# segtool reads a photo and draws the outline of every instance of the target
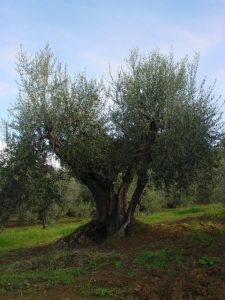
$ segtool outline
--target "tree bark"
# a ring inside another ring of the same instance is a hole
[[[141,196],[143,192],[148,181],[147,170],[148,169],[144,170],[143,170],[139,173],[136,187],[133,194],[127,211],[126,220],[127,223],[131,223],[135,210],[137,206],[140,202]]]
[[[105,238],[111,235],[119,229],[123,222],[125,217],[125,209],[124,205],[125,205],[124,199],[121,194],[122,193],[116,194],[112,182],[108,182],[100,176],[93,173],[89,173],[84,176],[82,180],[85,185],[89,188],[93,196],[96,206],[96,215],[93,221],[98,225],[97,227],[101,228],[99,234],[99,238]]]
[[[122,176],[122,181],[118,189],[117,196],[118,197],[117,202],[117,208],[118,222],[117,226],[118,228],[126,221],[127,209],[127,194],[133,179],[135,174],[134,170],[132,167],[128,167],[126,171],[123,177]]]
[[[142,147],[138,157],[138,161],[135,165],[138,163],[138,170],[133,167],[128,167],[122,178],[122,180],[117,192],[115,192],[113,182],[96,173],[93,171],[85,172],[77,174],[80,180],[88,187],[92,194],[96,205],[96,216],[91,222],[79,228],[66,239],[70,244],[79,243],[81,237],[85,236],[91,239],[98,240],[104,240],[122,230],[126,230],[127,227],[132,221],[136,207],[140,202],[141,196],[148,181],[148,171],[150,163],[152,159],[151,154],[151,148],[154,143],[157,131],[157,127],[155,122],[150,122],[148,134],[144,138]],[[138,178],[136,187],[130,201],[128,208],[127,207],[127,194],[135,173],[137,174]]]
[[[40,212],[39,214],[39,218],[42,224],[42,228],[45,229],[47,225],[47,219],[44,212]]]
[[[141,196],[143,192],[148,181],[148,171],[151,161],[152,161],[151,150],[156,138],[156,134],[158,129],[155,121],[151,121],[149,124],[149,130],[147,135],[146,135],[143,149],[139,159],[140,164],[139,169],[137,173],[138,177],[137,184],[131,199],[127,212],[126,217],[126,221],[123,227],[126,228],[126,226],[130,224],[134,215],[135,210],[137,206],[140,202]]]

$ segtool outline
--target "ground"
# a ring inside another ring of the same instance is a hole
[[[22,249],[9,250],[15,248],[12,244],[0,254],[0,299],[50,299],[70,300],[75,299],[79,300],[90,299],[126,299],[130,300],[145,299],[171,299],[175,300],[186,299],[225,299],[225,219],[222,206],[207,206],[207,209],[199,206],[190,208],[179,209],[150,216],[139,215],[140,221],[132,228],[128,237],[117,237],[101,244],[97,245],[85,242],[75,249],[63,249],[56,247],[54,243],[49,244],[43,243],[39,246],[28,247],[23,243]]]

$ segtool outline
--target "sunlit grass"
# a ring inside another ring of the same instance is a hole
[[[65,218],[58,223],[45,229],[43,229],[40,225],[21,227],[7,228],[0,232],[0,253],[1,253],[20,248],[26,248],[46,244],[51,242],[65,235],[69,234],[78,227],[82,224],[87,222],[89,220],[85,219],[82,220]],[[221,204],[211,204],[207,205],[197,205],[189,207],[182,207],[174,209],[166,209],[158,213],[149,214],[149,215],[142,213],[137,213],[137,218],[142,222],[149,224],[178,220],[182,218],[196,216],[200,216],[204,215],[209,218],[219,217],[223,215],[225,216],[224,210],[224,206]]]
[[[20,248],[24,248],[41,245],[45,243],[48,243],[57,239],[65,235],[69,234],[83,223],[80,221],[75,223],[73,222],[67,223],[69,222],[56,224],[54,226],[48,227],[44,229],[39,225],[22,227],[14,228],[7,228],[3,230],[0,234],[0,253],[3,252]]]
[[[189,207],[182,207],[171,209],[165,209],[162,211],[158,213],[149,214],[149,215],[143,213],[139,213],[137,214],[137,218],[141,221],[148,224],[162,222],[173,221],[178,220],[182,218],[198,216],[205,216],[209,218],[225,216],[225,212],[224,207],[222,204],[209,204],[207,205],[196,205]]]

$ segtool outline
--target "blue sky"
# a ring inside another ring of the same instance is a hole
[[[7,110],[15,100],[17,94],[15,64],[15,57],[21,43],[28,52],[33,53],[49,42],[53,51],[60,61],[67,63],[71,73],[76,73],[80,71],[86,71],[87,75],[100,78],[102,74],[107,76],[110,64],[113,71],[121,64],[128,54],[130,49],[138,47],[143,54],[157,47],[166,54],[173,47],[174,53],[178,58],[188,54],[192,56],[196,51],[200,53],[199,77],[207,76],[209,83],[217,78],[217,84],[215,90],[216,94],[221,94],[225,99],[225,0],[124,0],[4,0],[0,0],[0,118],[7,118]]]

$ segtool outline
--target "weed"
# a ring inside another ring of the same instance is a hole
[[[86,283],[88,284],[83,285],[80,289],[81,294],[85,296],[89,296],[91,294],[92,290],[90,283]]]
[[[119,254],[114,252],[110,252],[94,251],[95,252],[90,251],[84,255],[80,262],[80,263],[83,269],[87,271],[91,270],[95,271],[99,269],[104,268],[108,266],[113,266],[117,269],[119,269],[123,267],[123,262],[121,258],[123,256]]]
[[[178,249],[174,249],[170,248],[172,249],[151,250],[146,250],[142,252],[137,256],[133,259],[134,264],[144,266],[148,269],[162,269],[166,267],[170,262],[174,262],[179,263],[183,261],[183,257],[182,250]]]
[[[223,231],[219,231],[215,229],[214,229],[210,231],[210,227],[206,227],[203,229],[199,229],[196,224],[196,228],[192,228],[192,230],[186,237],[187,242],[195,244],[199,244],[199,243],[211,250],[218,248],[219,245],[218,244],[216,241],[220,239],[224,233]]]
[[[128,275],[132,278],[134,278],[138,276],[138,271],[137,270],[133,270],[129,272]]]
[[[200,265],[206,266],[210,266],[220,263],[222,261],[220,257],[216,256],[209,256],[205,255],[201,257],[200,257],[198,261]]]
[[[134,260],[133,259],[134,264],[139,265],[144,265],[146,268],[151,269],[160,269],[165,267],[167,263],[166,262],[166,254],[164,250],[159,250],[157,251],[143,251],[140,255],[136,256]]]
[[[95,293],[97,296],[102,297],[109,297],[113,296],[113,292],[110,288],[106,288],[98,287],[97,289],[96,287]]]
[[[6,287],[8,288],[6,289],[18,289],[16,288],[26,289],[30,287],[30,283],[36,282],[40,282],[44,281],[48,283],[49,285],[60,284],[70,284],[74,283],[74,277],[79,274],[80,270],[72,268],[67,268],[69,269],[60,269],[42,272],[35,271],[19,272],[7,272],[0,277],[0,285]]]
[[[197,227],[198,226],[198,222],[196,220],[192,220],[187,223],[190,225],[190,229],[193,230],[195,230]]]
[[[114,263],[114,267],[117,269],[121,269],[122,268],[124,264],[122,260],[116,260]]]
[[[125,289],[117,288],[111,288],[101,287],[97,287],[95,290],[95,295],[99,297],[104,297],[106,300],[106,297],[116,297],[114,296],[120,297],[124,297],[126,296],[126,292]]]
[[[126,292],[125,289],[117,288],[115,289],[114,290],[114,294],[119,297],[125,297],[126,296]]]

